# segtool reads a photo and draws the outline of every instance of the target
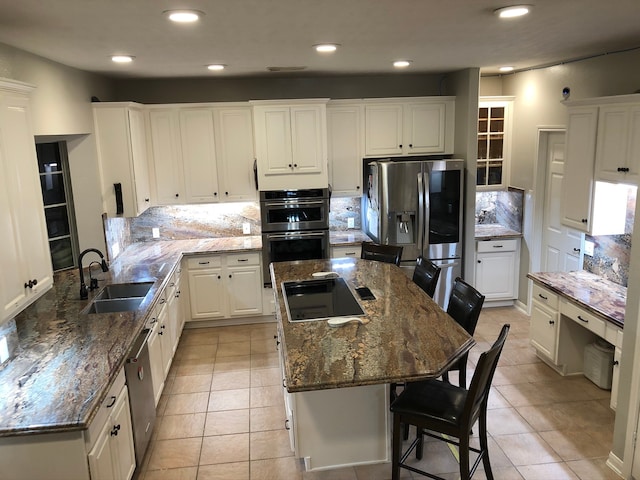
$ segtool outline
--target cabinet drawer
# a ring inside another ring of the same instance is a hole
[[[227,266],[258,265],[260,264],[260,254],[256,253],[245,253],[241,254],[231,254],[227,255]]]
[[[187,266],[189,270],[202,269],[206,268],[219,267],[221,266],[221,257],[217,255],[215,256],[196,256],[188,258],[187,262]]]
[[[331,249],[331,254],[332,258],[342,258],[347,257],[356,258],[360,258],[361,252],[361,246],[359,243],[358,245],[333,247]]]
[[[594,333],[602,338],[606,338],[605,335],[606,328],[605,321],[570,302],[564,301],[561,304],[561,313]]]
[[[500,240],[478,241],[477,244],[477,252],[481,253],[485,253],[505,251],[516,251],[519,240],[517,239],[510,239],[508,240]]]
[[[534,283],[533,286],[533,298],[540,303],[545,305],[557,311],[558,309],[559,297],[554,293]]]

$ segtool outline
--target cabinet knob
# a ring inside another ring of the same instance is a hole
[[[118,425],[114,425],[112,431],[110,432],[111,436],[116,436],[118,435],[118,431],[121,429],[121,425],[119,423]]]
[[[179,193],[176,193],[175,196],[177,199],[179,197]]]
[[[145,198],[144,200],[145,202],[149,202],[151,200],[149,198]]]
[[[617,360],[616,359],[613,363],[613,366],[617,366],[619,365],[619,361]]]
[[[217,192],[214,192],[214,196],[217,196]]]
[[[289,168],[292,168],[292,164],[288,164]]]
[[[479,264],[483,262],[481,260],[477,260],[478,265]]]
[[[630,169],[627,167],[619,167],[618,166],[617,171],[620,172],[624,173],[629,172]]]
[[[413,148],[413,145],[411,144],[409,144],[409,148]]]
[[[221,276],[219,275],[216,277],[219,279],[221,279]]]
[[[550,325],[554,325],[555,323],[555,321],[551,320],[549,322]]]
[[[32,279],[34,280],[30,280],[24,284],[24,288],[33,288],[36,284],[37,286],[37,279]]]
[[[356,185],[356,190],[359,190],[360,188],[359,184],[357,187]]]
[[[581,218],[581,222],[586,224],[588,221],[588,219],[584,218],[582,220]]]
[[[228,196],[229,194],[229,192],[225,192],[225,195]]]
[[[230,278],[232,278],[232,275],[230,274],[227,276]]]
[[[401,148],[404,146],[401,144],[400,143],[398,147]]]

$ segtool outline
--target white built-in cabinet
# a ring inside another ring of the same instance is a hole
[[[237,253],[239,254],[193,256],[187,259],[189,300],[190,300],[190,321],[224,319],[262,315],[263,309],[263,285],[260,256],[258,252]]]
[[[313,100],[280,101],[252,101],[253,109],[258,176],[259,190],[269,190],[293,188],[326,188],[328,183],[327,162],[326,99],[311,99]]]
[[[93,103],[94,122],[101,178],[103,209],[110,216],[115,216],[118,212],[114,184],[120,184],[122,191],[122,214],[129,217],[139,215],[151,205],[150,187],[144,106],[133,103]]]
[[[607,105],[599,108],[595,163],[596,169],[596,180],[625,183],[637,185],[640,174],[640,104],[627,105],[621,104],[619,105]]]
[[[155,205],[168,205],[185,203],[185,194],[182,158],[180,145],[179,114],[177,108],[159,108],[148,111],[149,119],[150,141],[152,156],[152,191]]]
[[[362,159],[364,155],[364,106],[360,103],[349,104],[338,101],[330,101],[327,105],[327,131],[329,174],[329,182],[332,187],[332,194],[336,196],[359,196],[362,192]]]
[[[500,240],[477,241],[476,258],[475,288],[485,296],[485,306],[512,304],[518,294],[519,260],[520,239],[506,239]]]
[[[640,94],[613,97],[606,97],[567,102],[567,131],[565,149],[565,176],[572,180],[564,184],[561,208],[563,224],[583,232],[596,235],[600,230],[593,215],[596,210],[594,206],[597,181],[638,185],[640,170]],[[612,204],[613,198],[606,199],[609,209],[626,208],[626,201],[622,198],[620,206]]]
[[[426,154],[448,154],[453,153],[454,127],[454,115],[455,97],[431,97],[433,98],[383,99],[365,101],[365,155],[375,157]]]
[[[556,294],[534,283],[532,297],[532,305],[530,325],[530,342],[537,352],[553,363],[557,363],[557,355],[559,324],[559,299]]]
[[[25,84],[2,80],[0,84],[0,224],[2,228],[2,248],[0,248],[0,323],[14,316],[50,289],[53,283],[52,266],[44,214],[43,199],[39,180],[37,158],[29,108],[29,94],[33,88]]]

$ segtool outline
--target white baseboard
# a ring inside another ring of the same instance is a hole
[[[606,465],[618,475],[622,478],[625,478],[622,472],[623,468],[623,461],[612,452],[610,452],[607,460]]]

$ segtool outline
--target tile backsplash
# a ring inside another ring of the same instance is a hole
[[[476,224],[499,224],[510,229],[518,232],[522,232],[522,219],[523,213],[524,191],[522,190],[510,187],[508,190],[476,192],[476,199],[475,212]]]

